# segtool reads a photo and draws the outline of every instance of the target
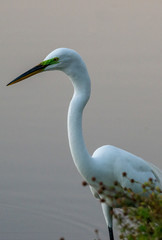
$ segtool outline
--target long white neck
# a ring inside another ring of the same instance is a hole
[[[91,169],[93,169],[92,163],[92,159],[88,152],[84,142],[82,130],[82,118],[83,110],[90,97],[90,91],[91,89],[90,80],[86,67],[82,61],[79,65],[75,67],[75,72],[66,72],[69,76],[71,80],[74,87],[74,92],[73,97],[70,103],[68,113],[68,135],[70,148],[73,159],[76,166],[81,175],[89,182],[92,176],[90,176]],[[76,70],[78,69],[79,71]]]

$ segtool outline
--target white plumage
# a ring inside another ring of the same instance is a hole
[[[90,156],[85,145],[82,133],[82,114],[85,106],[89,99],[91,87],[89,75],[85,64],[79,54],[73,50],[65,48],[61,48],[53,51],[40,64],[21,75],[10,83],[7,85],[11,85],[24,79],[39,72],[50,70],[58,70],[62,71],[69,76],[74,88],[74,94],[69,106],[68,117],[68,134],[70,149],[75,165],[80,173],[90,186],[91,190],[95,197],[103,198],[105,193],[101,194],[98,193],[98,185],[101,181],[107,188],[112,187],[115,181],[119,182],[121,188],[131,188],[135,193],[141,192],[141,184],[145,182],[150,178],[152,179],[156,186],[159,186],[162,190],[162,171],[152,164],[147,162],[140,158],[130,153],[116,147],[108,145],[107,146],[103,146],[97,149],[92,156]],[[102,203],[102,209],[109,229],[110,239],[113,240],[112,221],[112,217],[110,213],[112,206],[112,200],[107,198],[106,203]],[[133,179],[138,182],[131,183],[129,179]],[[123,176],[123,172],[127,172],[127,178]],[[96,181],[91,180],[95,176]]]

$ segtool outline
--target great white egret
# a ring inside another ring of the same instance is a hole
[[[141,185],[135,183],[133,184],[127,179],[132,178],[141,183],[147,182],[150,177],[154,182],[154,183],[162,189],[162,171],[153,165],[134,155],[126,151],[110,145],[103,146],[97,149],[92,156],[90,156],[85,145],[82,132],[82,116],[83,110],[90,97],[90,92],[91,88],[90,79],[85,63],[77,52],[71,49],[63,48],[59,48],[50,53],[41,63],[19,76],[7,85],[12,85],[33,75],[45,71],[54,70],[58,70],[62,71],[69,76],[74,88],[74,94],[70,103],[68,113],[68,136],[71,153],[75,164],[79,172],[90,186],[90,188],[94,196],[102,199],[104,193],[98,193],[98,183],[103,183],[108,188],[112,186],[116,180],[123,190],[126,188],[130,188],[135,192],[141,192]],[[101,203],[105,219],[108,227],[110,239],[113,240],[113,226],[111,209],[115,206],[111,199],[106,198],[106,202]],[[125,178],[122,173],[127,171],[128,178]],[[96,181],[93,180],[95,176]]]

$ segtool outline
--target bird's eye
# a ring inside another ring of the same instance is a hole
[[[57,57],[56,57],[52,60],[55,62],[56,62],[60,59]]]

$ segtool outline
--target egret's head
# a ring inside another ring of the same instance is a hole
[[[70,65],[74,63],[77,59],[78,58],[80,58],[79,54],[73,50],[65,48],[58,48],[49,54],[42,62],[21,75],[12,81],[6,86],[11,85],[23,80],[31,76],[44,71],[53,70],[59,70],[66,71],[67,68],[70,68]]]

